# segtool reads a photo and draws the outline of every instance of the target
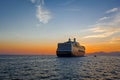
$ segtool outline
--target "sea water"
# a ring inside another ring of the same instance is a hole
[[[0,80],[120,80],[120,57],[118,56],[101,56],[93,57],[95,56],[77,57],[71,57],[59,58],[56,56],[0,56]]]

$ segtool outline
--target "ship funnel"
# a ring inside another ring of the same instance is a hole
[[[71,41],[70,37],[69,39],[69,43]]]
[[[74,42],[76,42],[76,38],[74,38]]]

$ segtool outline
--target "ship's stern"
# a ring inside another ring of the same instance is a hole
[[[71,45],[72,44],[66,43],[58,43],[58,47],[56,51],[56,53],[58,57],[71,57],[72,56]]]

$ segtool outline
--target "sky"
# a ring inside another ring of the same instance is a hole
[[[56,53],[57,45],[60,42],[64,42],[68,40],[68,38],[72,38],[70,39],[76,38],[78,42],[86,47],[86,54],[103,51],[104,52],[111,52],[120,51],[120,0],[0,0],[0,54],[30,54],[34,55],[38,54],[42,55],[46,54],[53,55]]]

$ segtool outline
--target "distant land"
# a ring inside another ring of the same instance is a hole
[[[103,56],[101,55],[108,56],[120,56],[120,52],[119,51],[113,52],[106,52],[100,51],[102,52],[94,52],[87,55],[96,55]]]

